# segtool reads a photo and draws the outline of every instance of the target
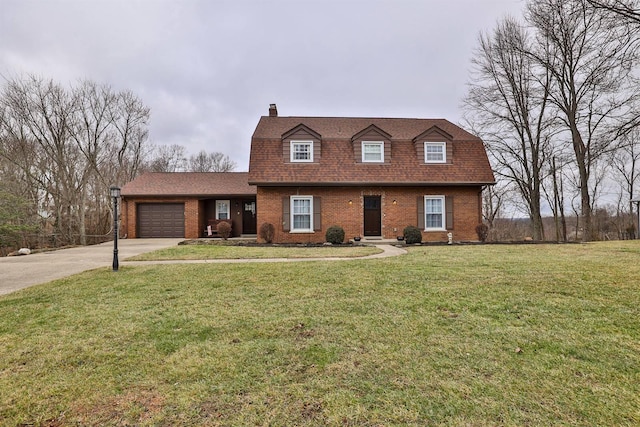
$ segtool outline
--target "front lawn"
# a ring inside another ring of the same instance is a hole
[[[337,257],[346,258],[361,257],[383,252],[375,246],[335,246],[303,247],[253,246],[226,244],[204,244],[202,245],[181,245],[163,249],[129,258],[128,261],[176,260],[238,259],[296,258],[326,258]]]
[[[407,256],[375,260],[297,263],[124,266],[117,274],[105,268],[0,297],[0,425],[72,426],[133,425],[240,425],[337,425],[341,426],[416,425],[640,425],[640,241],[569,245],[445,246],[410,248]]]

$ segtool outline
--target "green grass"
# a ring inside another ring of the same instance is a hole
[[[342,257],[346,258],[361,257],[383,252],[374,246],[349,246],[293,247],[238,246],[226,244],[211,244],[209,245],[184,245],[167,248],[129,258],[128,261],[175,260],[197,260],[220,259],[255,259],[278,258],[321,258]]]
[[[583,245],[440,246],[411,248],[408,255],[387,259],[304,263],[166,265],[126,267],[115,273],[105,268],[0,297],[0,425],[196,425],[337,425],[341,426],[416,425],[640,425],[640,244],[632,241]]]

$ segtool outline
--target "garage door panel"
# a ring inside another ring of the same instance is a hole
[[[146,203],[137,205],[138,231],[138,237],[145,238],[152,238],[157,237],[168,238],[180,238],[184,237],[184,203]]]

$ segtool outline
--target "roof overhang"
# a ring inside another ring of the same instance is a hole
[[[220,194],[172,194],[167,193],[163,194],[122,194],[122,197],[131,199],[136,198],[182,198],[201,199],[224,198],[237,198],[256,197],[256,193],[236,194],[226,194],[228,193]]]
[[[449,186],[479,186],[494,185],[497,183],[495,182],[263,182],[250,182],[249,185],[255,185],[259,187],[289,187],[294,186],[317,187],[358,187],[367,186],[390,187],[413,187],[436,186],[440,187]]]

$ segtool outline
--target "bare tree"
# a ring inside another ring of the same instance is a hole
[[[532,223],[534,240],[543,240],[544,234],[541,207],[541,186],[545,164],[552,151],[551,138],[553,131],[553,114],[550,110],[548,102],[551,78],[548,71],[536,63],[527,53],[531,49],[530,36],[522,25],[509,17],[498,23],[497,27],[491,35],[480,35],[479,46],[472,61],[474,66],[468,93],[465,99],[466,117],[472,128],[483,136],[498,175],[515,184],[526,206],[526,211]]]
[[[145,169],[146,169],[152,172],[176,172],[185,171],[187,168],[186,150],[184,146],[174,144],[170,145],[165,145],[157,146],[153,149],[150,161],[149,162]]]
[[[50,196],[46,190],[45,182],[42,178],[48,169],[47,163],[41,154],[38,144],[32,140],[19,140],[2,132],[7,129],[0,117],[0,184],[6,193],[18,198],[30,201],[32,211],[36,213],[38,219],[46,220],[46,217],[41,217],[38,213],[44,213],[49,211],[49,204]]]
[[[90,228],[98,233],[108,230],[112,222],[111,213],[112,206],[107,189],[113,184],[122,185],[138,175],[143,161],[148,152],[147,143],[148,132],[147,127],[150,111],[131,91],[115,92],[109,85],[99,85],[91,81],[84,81],[72,89],[77,106],[72,125],[72,137],[84,156],[86,173],[82,182],[79,205],[84,206],[90,205],[91,209],[82,209],[79,214],[81,239],[81,243],[85,244],[86,238],[82,234],[87,227],[86,214],[90,215]]]
[[[640,129],[635,129],[633,132],[623,137],[621,144],[617,151],[611,153],[610,163],[613,168],[615,181],[620,183],[620,200],[626,200],[628,203],[629,213],[633,215],[633,204],[630,200],[634,198],[636,189],[640,179]]]
[[[11,188],[13,183],[5,181],[3,176],[3,180],[0,184],[0,255],[6,255],[5,251],[10,248],[16,249],[22,246],[29,246],[31,240],[31,235],[39,229],[40,223],[38,216],[29,198],[22,194],[14,188]]]
[[[634,46],[637,31],[627,25],[620,25],[588,5],[587,0],[538,0],[528,2],[527,19],[536,31],[537,46],[529,52],[551,75],[553,84],[549,99],[558,108],[563,126],[569,134],[579,178],[580,200],[583,229],[582,239],[588,241],[594,237],[591,220],[593,194],[589,191],[596,161],[615,147],[611,132],[619,126],[633,109],[638,97],[638,89],[632,80],[632,73],[638,61],[638,53]]]
[[[499,240],[499,235],[504,235],[503,230],[498,230],[500,222],[499,219],[505,217],[505,209],[508,204],[513,204],[513,200],[515,196],[515,192],[511,187],[512,183],[503,179],[498,179],[496,184],[492,186],[487,186],[483,191],[482,195],[483,199],[482,208],[482,212],[483,220],[489,228],[489,240]]]
[[[627,20],[636,24],[640,24],[640,6],[637,0],[586,0],[593,7],[610,13],[620,18]]]
[[[14,154],[9,152],[17,146],[11,143],[7,135],[0,125],[0,256],[4,256],[8,252],[19,247],[30,247],[35,234],[40,228],[42,224],[38,211],[37,192],[29,185],[22,170],[15,167],[14,163],[8,156]],[[0,108],[0,124],[2,121],[2,112]],[[21,155],[18,150],[15,155]]]
[[[53,202],[56,232],[62,243],[72,243],[74,239],[75,214],[74,203],[77,191],[76,167],[80,159],[80,153],[74,145],[70,144],[69,126],[70,118],[75,108],[72,97],[60,86],[51,81],[47,81],[30,75],[27,79],[9,81],[1,98],[5,109],[3,125],[13,142],[26,145],[26,141],[34,141],[38,148],[34,153],[47,159],[47,163],[37,162],[46,169],[34,170],[29,163],[21,164],[25,172],[32,175],[39,181],[40,187],[50,195]]]
[[[188,170],[192,172],[229,172],[234,170],[238,166],[228,156],[218,152],[208,153],[202,149],[198,154],[189,156]]]
[[[495,185],[486,187],[483,192],[482,217],[491,230],[494,226],[496,218],[498,218],[502,216],[503,207],[505,203],[507,188],[499,183]]]
[[[113,124],[117,150],[116,179],[111,183],[123,184],[132,180],[140,173],[145,161],[150,154],[152,148],[147,144],[148,138],[148,127],[150,116],[150,109],[130,91],[123,91],[118,94],[118,100],[111,112],[111,119]]]
[[[104,234],[110,207],[108,189],[109,184],[122,182],[121,176],[130,176],[141,163],[149,110],[138,100],[129,93],[116,93],[108,86],[86,81],[68,89],[52,81],[33,76],[8,81],[0,95],[0,133],[3,137],[0,146],[0,157],[11,164],[16,174],[29,186],[41,212],[50,211],[58,244],[76,243],[87,244],[87,233]],[[133,172],[122,172],[122,167],[133,167]],[[91,227],[86,221],[89,213],[92,220]],[[131,125],[125,124],[132,115],[136,119],[130,121]]]
[[[72,140],[83,155],[83,161],[76,165],[77,187],[76,198],[79,238],[82,245],[87,245],[87,232],[86,215],[90,201],[95,195],[99,199],[104,198],[104,193],[90,194],[90,189],[95,191],[96,187],[90,188],[89,182],[95,179],[102,183],[101,187],[108,188],[107,177],[102,175],[103,170],[100,165],[108,163],[115,145],[112,122],[111,113],[117,103],[117,96],[107,85],[101,86],[91,81],[84,81],[72,91],[75,106],[69,121],[69,132]]]
[[[558,164],[556,156],[550,158],[551,191],[549,191],[545,185],[544,189],[545,195],[551,209],[554,218],[555,236],[556,241],[567,241],[567,224],[565,212],[564,182],[562,171],[564,161]]]

